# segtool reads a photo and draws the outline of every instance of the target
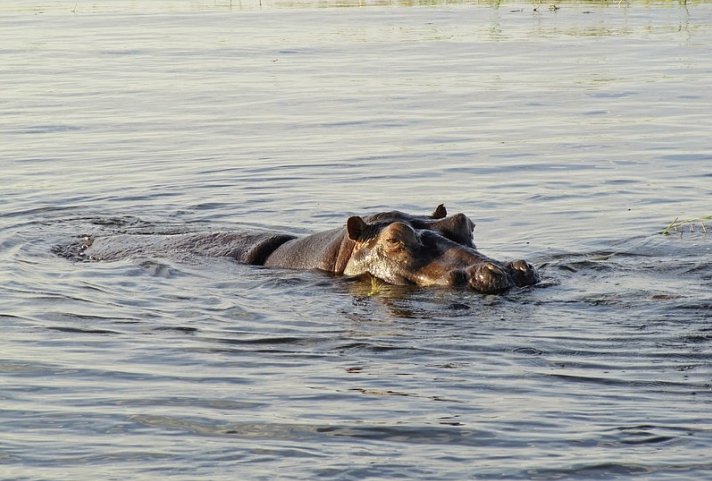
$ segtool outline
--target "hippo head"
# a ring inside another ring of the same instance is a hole
[[[413,216],[399,212],[388,212],[364,218],[356,216],[348,219],[346,228],[348,237],[355,245],[343,274],[354,276],[368,274],[392,284],[427,286],[467,287],[483,293],[499,293],[511,287],[532,285],[538,281],[538,276],[530,264],[522,260],[505,263],[496,262],[476,251],[472,235],[475,224],[462,213],[449,217],[441,204],[430,217]]]

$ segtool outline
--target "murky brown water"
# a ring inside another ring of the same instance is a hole
[[[607,5],[564,3],[558,11],[527,4],[316,8],[317,4],[257,3],[151,2],[28,3],[19,8],[2,7],[0,19],[0,196],[0,425],[0,477],[16,480],[293,479],[703,479],[710,471],[712,383],[712,244],[709,220],[690,222],[665,237],[659,233],[672,219],[688,220],[711,215],[712,143],[710,139],[712,4]],[[158,233],[260,227],[302,233],[338,226],[350,214],[392,209],[426,213],[441,202],[474,218],[477,246],[496,258],[527,257],[542,270],[544,286],[500,296],[370,285],[311,272],[287,272],[235,265],[227,261],[138,258],[111,263],[70,263],[50,250],[83,234]]]

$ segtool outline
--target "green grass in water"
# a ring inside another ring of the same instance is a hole
[[[682,232],[685,227],[689,227],[690,231],[694,231],[699,225],[699,228],[702,232],[707,233],[707,227],[704,222],[712,220],[712,215],[710,215],[692,219],[680,219],[677,217],[664,228],[661,232],[661,234],[666,236],[675,233]]]

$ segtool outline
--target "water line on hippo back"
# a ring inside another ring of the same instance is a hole
[[[502,262],[484,255],[476,248],[473,238],[474,222],[461,213],[448,217],[446,208],[441,204],[429,215],[415,215],[397,211],[389,211],[366,216],[351,216],[342,227],[301,237],[275,232],[220,232],[146,236],[128,235],[87,238],[70,248],[61,248],[56,251],[69,257],[98,261],[109,261],[135,256],[175,257],[184,254],[213,257],[228,257],[240,263],[277,268],[307,270],[315,269],[347,276],[369,275],[391,284],[461,288],[469,288],[482,293],[501,293],[513,287],[524,287],[536,284],[540,278],[534,268],[524,260]]]

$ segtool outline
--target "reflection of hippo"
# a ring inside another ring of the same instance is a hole
[[[497,293],[514,286],[527,286],[537,283],[538,277],[531,265],[522,260],[505,263],[495,261],[479,253],[474,245],[472,234],[474,224],[463,213],[448,217],[444,206],[440,205],[431,216],[415,216],[396,211],[377,214],[365,217],[351,216],[344,227],[299,238],[290,235],[271,233],[230,233],[190,234],[166,236],[136,236],[131,243],[110,237],[93,239],[85,244],[81,256],[93,260],[112,260],[134,255],[164,255],[180,252],[188,252],[202,255],[231,257],[241,263],[280,268],[303,269],[316,269],[351,276],[370,275],[389,283],[425,286],[469,287],[483,293]]]

